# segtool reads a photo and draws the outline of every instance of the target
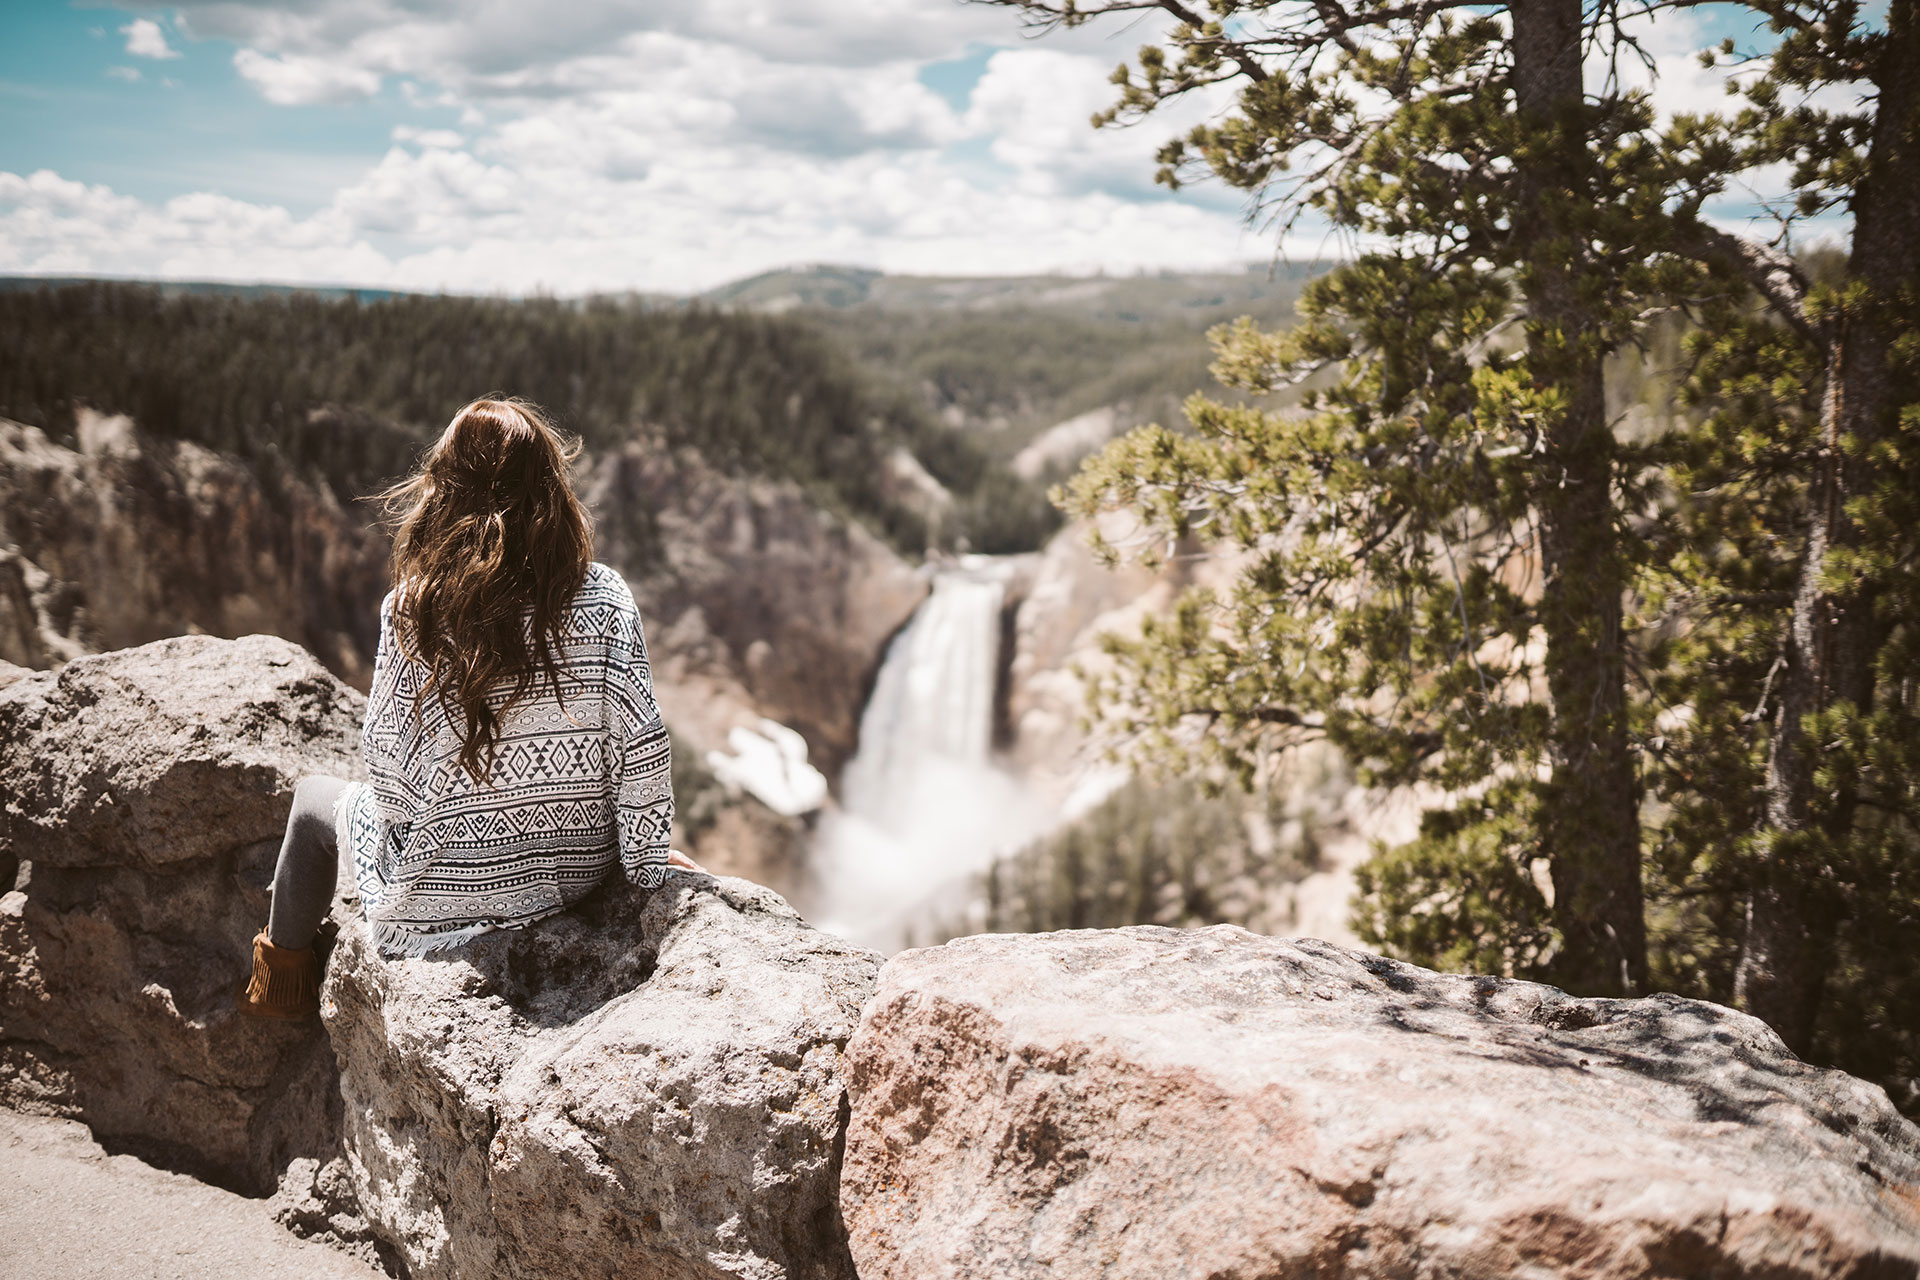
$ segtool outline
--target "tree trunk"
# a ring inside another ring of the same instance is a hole
[[[1579,277],[1592,269],[1576,227],[1591,159],[1586,132],[1581,60],[1582,0],[1525,0],[1511,5],[1516,103],[1527,124],[1553,139],[1526,158],[1521,203],[1512,229],[1529,253],[1520,275],[1526,298],[1529,359],[1538,382],[1563,392],[1564,408],[1546,428],[1539,488],[1544,584],[1540,606],[1552,709],[1550,781],[1544,786],[1541,830],[1554,884],[1554,918],[1562,939],[1553,974],[1556,981],[1581,994],[1629,994],[1645,989],[1647,969],[1640,863],[1639,786],[1629,749],[1622,624],[1623,566],[1612,505],[1615,444],[1606,413],[1602,368],[1605,349],[1578,294]]]
[[[1875,695],[1875,660],[1885,636],[1872,581],[1835,582],[1829,578],[1837,554],[1859,545],[1862,532],[1846,508],[1853,499],[1870,493],[1880,478],[1868,448],[1892,430],[1903,399],[1893,340],[1912,320],[1900,318],[1901,290],[1920,287],[1920,3],[1892,0],[1888,29],[1871,77],[1879,90],[1866,170],[1853,202],[1854,234],[1847,275],[1868,287],[1868,298],[1837,316],[1829,324],[1821,441],[1809,487],[1809,529],[1797,580],[1766,778],[1767,845],[1749,901],[1745,942],[1736,975],[1735,1001],[1772,1025],[1795,1052],[1807,1053],[1832,962],[1841,913],[1831,854],[1848,846],[1854,818],[1854,796],[1819,793],[1814,782],[1819,746],[1807,735],[1806,718],[1844,702],[1866,711]]]

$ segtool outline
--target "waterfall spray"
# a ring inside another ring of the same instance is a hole
[[[987,557],[968,557],[935,577],[931,595],[888,649],[861,723],[859,749],[842,777],[842,807],[822,819],[813,862],[821,888],[817,912],[821,926],[889,952],[904,944],[915,915],[928,912],[935,897],[951,889],[956,910],[966,907],[971,878],[992,860],[1045,828],[1047,808],[991,758],[994,695],[1008,566]]]

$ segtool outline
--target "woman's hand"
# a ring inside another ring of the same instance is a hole
[[[690,871],[703,874],[710,874],[699,864],[677,849],[670,849],[668,863],[669,867],[674,869]]]

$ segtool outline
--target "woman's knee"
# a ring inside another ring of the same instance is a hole
[[[316,775],[301,779],[296,787],[288,820],[289,834],[298,837],[303,843],[324,844],[330,849],[334,841],[334,805],[346,784],[339,779]]]

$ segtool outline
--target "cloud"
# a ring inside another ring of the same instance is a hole
[[[115,192],[103,185],[78,183],[44,170],[25,176],[0,171],[0,268],[36,274],[113,274],[185,278],[248,278],[310,281],[363,279],[384,275],[392,264],[364,242],[356,242],[330,211],[299,221],[282,210],[203,193],[154,205]]]
[[[380,76],[373,71],[320,58],[291,55],[269,56],[244,47],[233,55],[233,65],[244,78],[255,86],[268,101],[281,105],[303,105],[323,103],[342,103],[373,96],[379,90]]]
[[[641,177],[610,174],[595,156],[558,152],[542,157],[530,137],[527,151],[484,158],[464,149],[405,143],[392,148],[371,171],[309,217],[296,218],[283,209],[205,193],[154,204],[48,173],[0,174],[0,272],[124,274],[362,284],[429,290],[580,293],[634,288],[696,290],[758,271],[811,260],[859,262],[894,271],[940,274],[1217,266],[1263,256],[1269,247],[1232,215],[1173,201],[1144,205],[1098,191],[1072,197],[982,188],[956,175],[937,153],[921,151],[826,157],[764,153],[756,165],[680,151],[653,154]]]
[[[406,125],[401,125],[394,128],[391,135],[395,142],[412,142],[425,147],[455,148],[464,144],[464,137],[456,131],[443,129],[423,129]]]
[[[180,58],[181,54],[169,46],[165,34],[157,23],[141,17],[118,29],[126,38],[126,52],[133,56],[159,60]]]
[[[129,83],[135,83],[143,79],[142,73],[138,68],[125,65],[114,65],[106,68],[105,74],[109,77]]]
[[[582,0],[551,6],[509,0],[185,0],[173,18],[175,34],[231,42],[235,71],[274,104],[371,103],[359,113],[388,112],[387,143],[295,216],[278,203],[237,201],[215,191],[154,203],[50,173],[0,174],[0,271],[88,271],[483,291],[693,290],[792,262],[833,261],[930,274],[1216,266],[1270,256],[1272,232],[1246,226],[1242,193],[1206,182],[1172,196],[1152,184],[1157,146],[1230,105],[1231,88],[1189,95],[1135,128],[1092,130],[1087,117],[1112,103],[1111,66],[1163,32],[1162,14],[1021,40],[1017,14],[948,0]],[[1664,105],[1698,101],[1708,82],[1685,71],[1699,31],[1663,20],[1657,49]],[[1341,249],[1316,231],[1280,248],[1296,260]]]
[[[1116,90],[1109,81],[1112,61],[1100,54],[1031,47],[995,52],[973,90],[966,120],[968,131],[991,139],[991,154],[1036,192],[1068,193],[1099,190],[1135,198],[1164,198],[1152,180],[1157,166],[1152,155],[1162,141],[1231,106],[1232,91],[1196,92],[1168,104],[1140,125],[1092,129],[1090,117],[1112,104]],[[1218,203],[1224,193],[1202,186],[1190,198]]]
[[[176,11],[180,26],[201,38],[217,38],[270,54],[325,57],[377,73],[415,76],[479,93],[494,85],[511,91],[524,81],[579,61],[595,59],[638,31],[741,50],[764,59],[808,66],[853,67],[948,57],[974,40],[1009,40],[1017,25],[1009,13],[942,0],[751,0],[572,0],[567,4],[533,5],[507,0],[311,0],[296,5],[238,4],[224,0],[187,0]]]

